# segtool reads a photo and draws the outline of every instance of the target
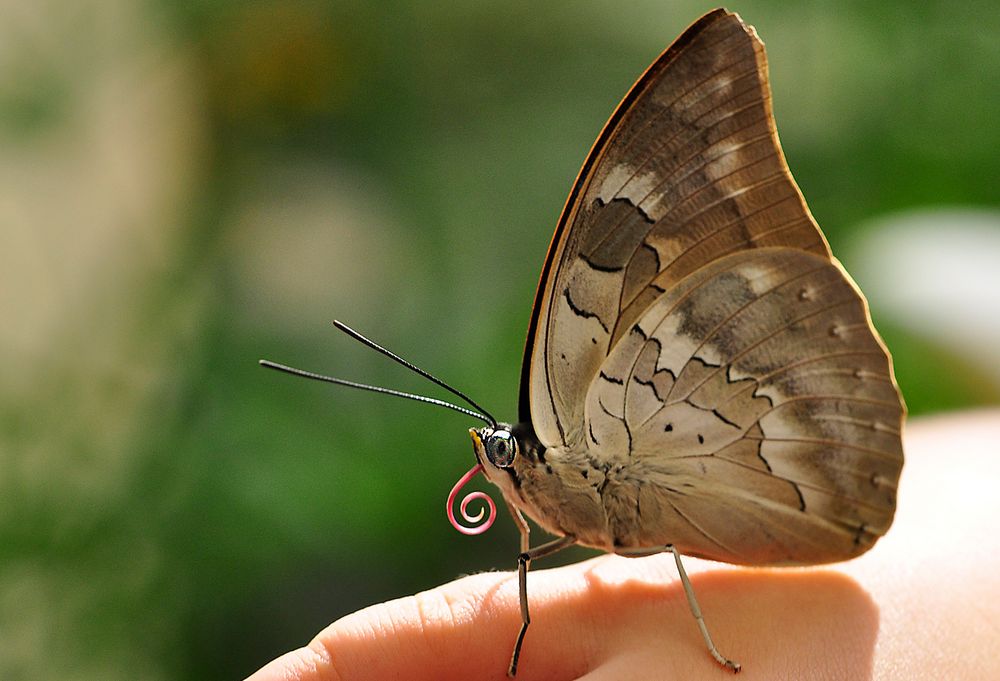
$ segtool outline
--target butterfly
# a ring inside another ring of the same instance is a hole
[[[529,623],[527,576],[530,561],[577,544],[627,556],[671,552],[708,651],[722,665],[737,672],[741,666],[720,653],[711,637],[680,559],[684,555],[749,566],[812,565],[846,560],[866,552],[891,526],[903,457],[901,433],[905,412],[889,354],[875,330],[863,295],[833,255],[787,167],[775,128],[764,45],[737,14],[717,9],[696,20],[640,77],[605,125],[574,183],[545,259],[528,328],[517,423],[500,423],[468,397],[338,322],[338,327],[466,399],[472,410],[430,398],[316,375],[265,362],[269,366],[339,383],[442,404],[482,419],[487,425],[470,430],[476,463],[448,495],[448,513],[455,527],[471,535],[492,525],[496,506],[481,491],[464,497],[459,510],[468,523],[484,519],[467,513],[468,502],[485,498],[491,511],[485,523],[470,528],[454,519],[453,504],[462,485],[479,472],[498,487],[522,536],[518,567],[522,625],[515,638],[508,674],[514,676]],[[526,515],[556,539],[531,548]]]

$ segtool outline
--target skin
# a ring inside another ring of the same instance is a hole
[[[1000,535],[994,526],[1000,515],[1000,410],[914,419],[905,432],[906,457],[895,524],[869,553],[847,563],[799,569],[745,569],[693,559],[684,560],[709,628],[721,652],[742,663],[741,679],[984,679],[996,674],[995,646],[1000,627]],[[532,622],[523,650],[518,679],[724,679],[730,675],[710,659],[690,614],[670,554],[639,559],[605,556],[566,567],[530,572],[529,585]],[[306,646],[278,658],[250,677],[249,681],[352,681],[356,679],[503,679],[519,621],[516,575],[508,571],[466,577],[425,592],[367,608],[332,623]]]

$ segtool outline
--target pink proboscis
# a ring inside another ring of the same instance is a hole
[[[454,516],[454,504],[459,491],[477,474],[483,471],[482,465],[478,463],[459,479],[453,487],[447,498],[447,515],[450,522],[455,529],[464,535],[477,535],[485,532],[494,524],[496,513],[496,506],[490,496],[480,491],[475,491],[468,494],[463,498],[459,506],[461,516],[467,523],[476,523],[483,521],[481,525],[473,526],[464,525]],[[471,517],[467,511],[467,505],[474,500],[484,500],[489,508],[489,514],[483,522],[485,508],[481,509],[477,515]]]

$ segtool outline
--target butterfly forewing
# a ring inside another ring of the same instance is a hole
[[[532,421],[540,435],[552,441],[565,438],[564,430],[580,422],[580,400],[590,376],[610,348],[649,303],[686,274],[731,251],[759,246],[786,245],[828,255],[827,247],[785,165],[773,124],[763,48],[755,34],[736,16],[720,10],[701,18],[650,67],[613,115],[586,162],[561,219],[539,291],[522,391],[528,390]],[[564,352],[582,338],[590,344],[575,354]]]
[[[531,422],[550,459],[565,455],[608,474],[620,471],[622,480],[600,488],[608,529],[605,545],[644,546],[672,543],[684,552],[732,562],[760,564],[826,562],[862,553],[891,523],[902,456],[899,434],[904,412],[887,355],[870,322],[864,298],[833,258],[786,166],[774,126],[763,44],[738,17],[719,9],[696,22],[646,72],[613,115],[582,168],[554,236],[536,298],[522,377],[521,420]],[[576,535],[595,535],[579,526]]]

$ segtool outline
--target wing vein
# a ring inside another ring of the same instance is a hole
[[[899,455],[879,449],[832,439],[823,438],[789,437],[757,436],[748,435],[744,435],[744,439],[765,442],[781,442],[822,445],[837,448],[841,447],[871,454],[878,457],[894,460],[899,458]]]

